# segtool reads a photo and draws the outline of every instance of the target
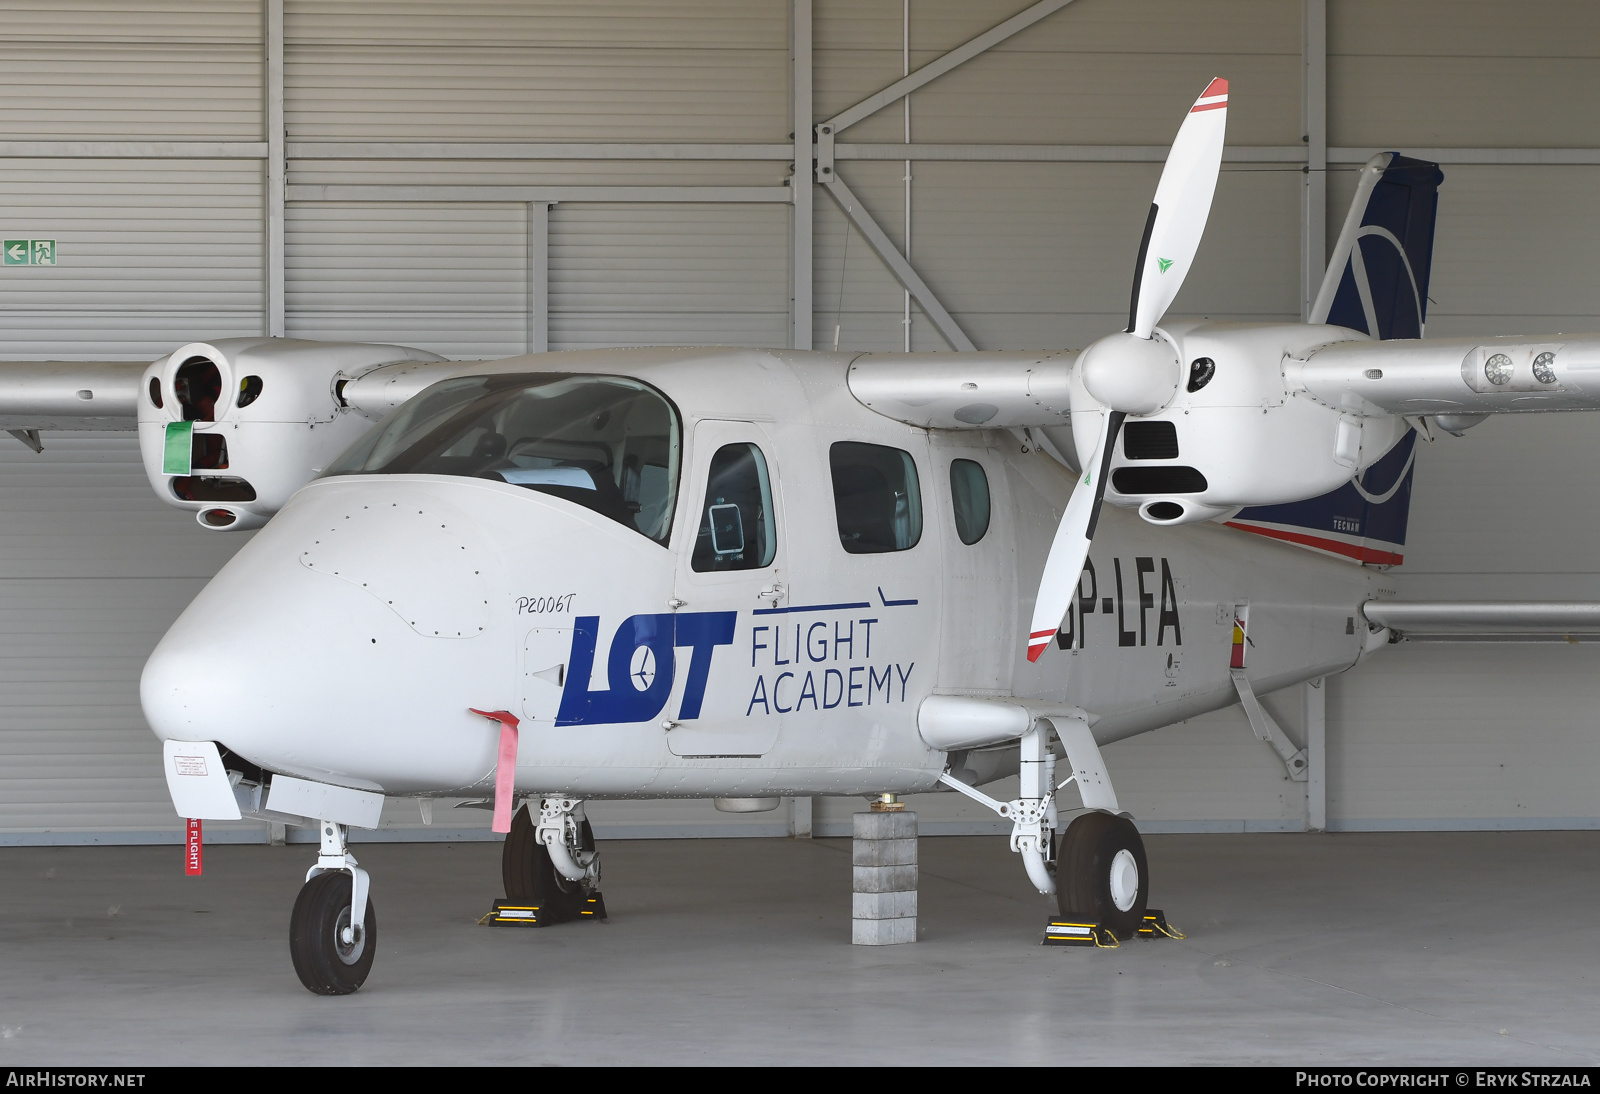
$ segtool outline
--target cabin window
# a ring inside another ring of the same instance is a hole
[[[914,460],[909,453],[892,447],[856,442],[838,442],[830,447],[830,464],[839,534],[842,546],[848,553],[861,554],[901,551],[915,547],[921,537],[922,519],[919,483]]]
[[[516,374],[451,378],[432,385],[398,409],[332,463],[322,477],[367,474],[419,474],[476,477],[509,484],[562,499],[601,514],[664,545],[670,535],[678,477],[681,432],[677,412],[661,394],[639,381],[617,377],[558,374]]]
[[[980,464],[971,460],[957,459],[952,461],[950,475],[954,517],[957,533],[963,544],[973,545],[982,539],[989,527],[991,510],[990,491],[985,471]]]
[[[756,444],[739,443],[722,446],[712,458],[699,528],[691,559],[692,570],[700,572],[759,569],[770,565],[774,559],[776,543],[770,480],[765,459]]]

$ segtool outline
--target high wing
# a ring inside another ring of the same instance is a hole
[[[1044,352],[889,353],[862,354],[849,365],[848,382],[852,394],[865,406],[885,416],[926,428],[957,429],[987,429],[1070,425],[1071,395],[1069,377],[1078,352],[1067,350]]]
[[[135,430],[139,381],[148,364],[144,362],[7,362],[0,366],[0,427],[37,451],[41,450],[39,430]]]
[[[1600,335],[1552,335],[1544,337],[1358,340],[1329,344],[1297,360],[1286,360],[1284,372],[1289,391],[1301,391],[1320,402],[1360,414],[1445,415],[1444,427],[1472,425],[1480,415],[1537,411],[1600,409]],[[1457,423],[1455,416],[1472,416],[1472,420]]]
[[[1543,411],[1600,409],[1600,334],[1523,337],[1372,340],[1350,330],[1351,340],[1327,343],[1282,364],[1288,393],[1300,392],[1344,412],[1369,415],[1446,416]],[[1069,427],[1072,372],[1076,351],[900,354],[863,354],[850,364],[848,382],[853,395],[866,406],[889,417],[926,428],[967,429]]]

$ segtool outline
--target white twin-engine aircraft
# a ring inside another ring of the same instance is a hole
[[[1400,562],[1416,436],[1460,432],[1490,413],[1600,408],[1600,338],[1422,340],[1439,169],[1387,153],[1368,163],[1310,324],[1161,323],[1190,270],[1210,208],[1223,146],[1228,84],[1215,79],[1187,114],[1166,163],[1138,252],[1128,327],[1079,352],[870,354],[704,349],[597,350],[465,363],[402,347],[251,338],[189,344],[148,366],[43,363],[0,370],[0,423],[37,449],[40,429],[136,428],[153,489],[209,529],[261,528],[180,616],[147,662],[140,695],[181,817],[318,823],[322,848],[292,913],[291,954],[312,992],[348,994],[365,982],[377,946],[369,879],[347,847],[348,826],[375,827],[385,797],[476,797],[493,806],[509,899],[576,906],[595,890],[600,868],[583,810],[587,799],[709,797],[729,811],[773,809],[782,795],[897,795],[949,788],[1014,822],[1011,843],[1040,892],[1056,892],[1062,910],[1127,935],[1144,915],[1150,878],[1139,834],[1115,797],[1099,746],[1238,702],[1301,779],[1305,759],[1256,702],[1256,694],[1344,670],[1387,642],[1399,605],[1373,603],[1373,565]],[[1021,769],[1019,797],[1000,803],[976,788]],[[1057,804],[1074,782],[1082,809]]]

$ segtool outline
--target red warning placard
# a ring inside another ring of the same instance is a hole
[[[185,860],[185,873],[191,876],[201,875],[203,871],[203,857],[202,820],[192,818],[187,820]]]

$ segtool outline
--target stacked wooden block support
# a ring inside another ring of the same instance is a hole
[[[886,945],[915,942],[917,930],[917,816],[916,812],[862,812],[853,816],[853,844],[852,943],[859,945]]]

